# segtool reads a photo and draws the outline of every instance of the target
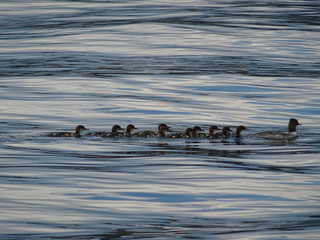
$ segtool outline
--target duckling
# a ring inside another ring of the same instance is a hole
[[[202,129],[198,126],[194,126],[193,128],[192,137],[198,137],[201,135],[197,132],[202,131],[204,130]]]
[[[167,131],[171,131],[170,127],[166,126],[161,126],[158,132],[157,136],[161,138],[165,138],[166,136],[165,132]]]
[[[242,125],[241,125],[237,127],[236,130],[235,134],[231,135],[234,137],[239,138],[241,137],[241,132],[245,130],[247,130],[247,128]]]
[[[110,132],[101,131],[99,132],[92,132],[85,135],[89,136],[104,136],[108,134],[110,134]],[[114,125],[112,128],[111,133],[115,133],[119,130],[124,130],[118,125]]]
[[[200,137],[209,138],[215,134],[217,133],[214,133],[218,130],[220,130],[217,126],[213,125],[209,127],[209,132],[207,133],[199,133]]]
[[[79,125],[75,128],[75,132],[57,132],[51,133],[46,136],[51,137],[77,137],[77,138],[81,137],[81,132],[85,130],[90,130],[86,128],[82,125]]]
[[[127,132],[121,133],[118,134],[121,136],[131,137],[132,135],[132,131],[136,129],[139,129],[134,126],[135,125],[130,124],[128,126],[127,124],[126,131]]]
[[[110,132],[106,132],[102,134],[101,133],[101,137],[106,138],[113,138],[118,137],[122,134],[117,131],[121,130],[125,130],[118,125],[114,125],[112,128],[112,131]]]
[[[224,138],[229,138],[231,134],[232,130],[228,127],[224,127],[221,132],[218,133],[211,136],[209,137],[212,138],[218,138],[222,139],[222,138],[226,139]]]
[[[160,123],[158,126],[158,131],[144,131],[132,134],[132,136],[141,137],[153,137],[158,136],[159,132],[161,128],[161,127],[165,127],[170,128],[167,124],[163,123]]]
[[[168,138],[191,138],[193,133],[193,129],[192,128],[188,128],[184,131],[186,132],[182,132],[169,135]]]

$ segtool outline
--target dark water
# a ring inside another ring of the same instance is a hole
[[[320,134],[320,83],[319,43],[320,7],[319,1],[195,1],[60,1],[12,1],[0,3],[0,91],[1,95],[0,142],[0,239],[292,239],[318,239],[320,234]],[[234,128],[241,124],[249,128],[241,141],[230,140],[135,138],[105,139],[97,137],[69,138],[50,138],[45,135],[53,131],[71,130],[80,123],[94,131],[109,131],[114,124],[126,125],[132,123],[141,130],[154,129],[159,122],[167,122],[176,132],[197,124],[206,130],[212,124]],[[298,118],[303,125],[298,127],[298,138],[293,141],[258,141],[249,137],[251,134],[269,129],[286,130],[288,118]]]

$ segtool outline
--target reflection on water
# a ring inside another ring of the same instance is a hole
[[[0,126],[1,238],[6,239],[199,239],[319,239],[319,159],[320,145],[319,128],[320,114],[319,55],[318,32],[320,7],[317,1],[297,1],[285,0],[274,2],[221,1],[212,3],[207,1],[180,1],[175,3],[167,1],[104,2],[100,1],[54,1],[1,2],[0,70],[1,114]],[[141,131],[154,130],[161,121],[169,124],[175,132],[183,131],[188,127],[198,125],[207,130],[210,125],[235,127],[241,124],[249,128],[240,139],[183,139],[129,138],[107,139],[85,136],[81,138],[50,138],[45,135],[50,132],[71,131],[81,123],[93,131],[109,131],[114,124],[126,125],[133,124]],[[298,139],[291,141],[270,141],[251,139],[250,134],[273,129],[286,132],[288,119],[293,117],[299,119]]]

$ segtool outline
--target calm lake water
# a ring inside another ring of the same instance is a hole
[[[0,2],[0,92],[1,96],[0,139],[0,239],[267,239],[319,239],[320,233],[320,43],[320,1],[200,1],[62,1],[16,1]],[[92,131],[109,131],[114,124],[125,126],[132,123],[141,130],[154,130],[160,122],[165,122],[176,131],[181,131],[188,127],[198,125],[207,130],[210,125],[235,127],[242,124],[248,128],[241,141],[215,141],[204,139],[117,138],[113,139],[86,136],[81,138],[50,138],[45,134],[56,131],[73,131],[76,125],[83,124]],[[289,118],[297,118],[303,125],[298,127],[298,138],[294,141],[260,141],[250,138],[250,134],[271,129],[286,131]]]

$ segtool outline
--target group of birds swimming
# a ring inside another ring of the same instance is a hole
[[[98,136],[104,138],[134,137],[149,137],[172,138],[197,138],[220,139],[226,139],[231,137],[240,138],[242,130],[243,131],[248,129],[241,125],[236,128],[235,132],[230,129],[230,127],[224,127],[220,130],[216,125],[210,126],[207,133],[199,126],[195,126],[191,128],[187,128],[184,132],[180,132],[170,133],[174,131],[166,123],[160,123],[158,127],[157,131],[147,131],[135,132],[138,128],[131,124],[130,124],[124,129],[117,125],[113,125],[111,132],[90,132],[84,135],[87,136]],[[290,118],[288,125],[288,132],[274,131],[267,131],[253,134],[252,136],[256,138],[261,138],[273,140],[291,140],[297,138],[296,127],[300,124],[296,118]],[[50,137],[82,137],[81,132],[88,129],[82,125],[78,125],[75,129],[75,132],[57,132],[51,133],[46,136]]]

